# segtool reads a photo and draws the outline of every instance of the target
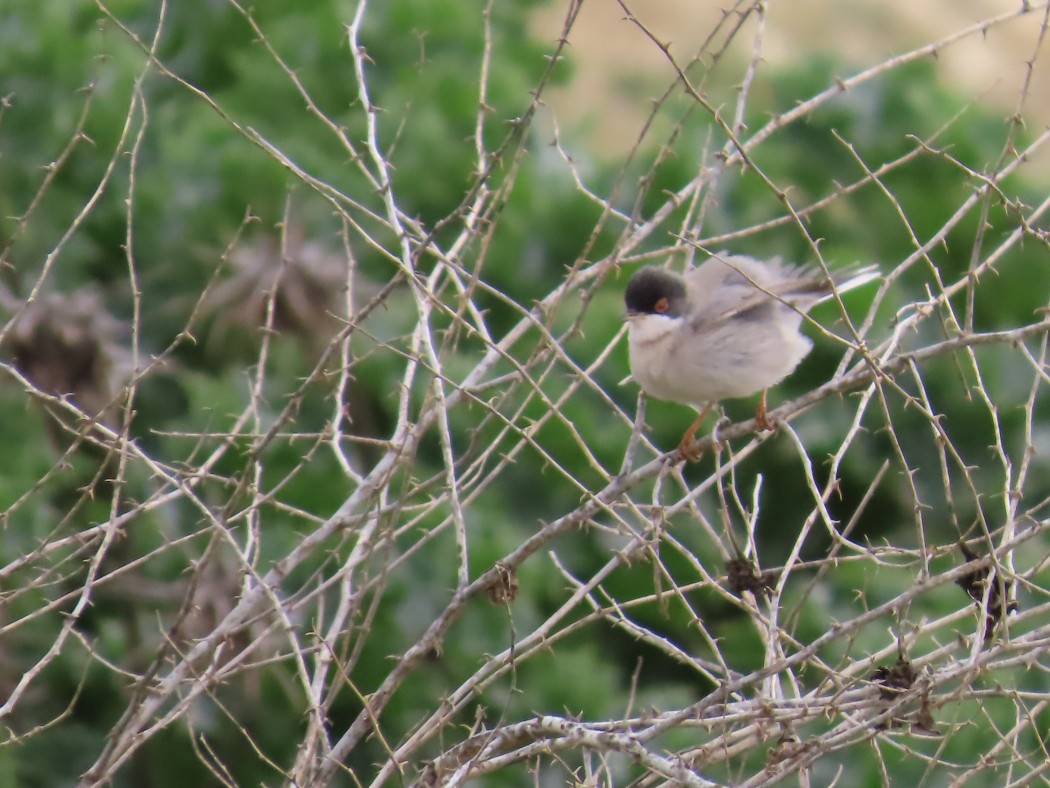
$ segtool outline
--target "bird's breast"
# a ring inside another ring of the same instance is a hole
[[[632,318],[629,327],[629,359],[633,378],[647,394],[658,399],[682,402],[688,404],[698,404],[702,402],[677,373],[674,358],[674,347],[676,343],[676,334],[680,327],[680,320],[654,315],[643,315]]]

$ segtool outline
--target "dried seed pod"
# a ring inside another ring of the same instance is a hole
[[[748,559],[740,557],[726,562],[727,581],[730,590],[739,595],[746,591],[750,591],[758,597],[764,598],[776,585],[776,573],[771,571],[759,572],[753,563]]]
[[[893,666],[880,666],[870,673],[870,680],[880,684],[880,697],[884,700],[891,700],[910,689],[913,685],[916,675],[915,669],[911,662],[901,655]]]
[[[499,561],[495,566],[497,573],[496,577],[487,589],[489,596],[493,603],[500,604],[514,601],[519,591],[520,586],[515,569]]]
[[[1004,578],[1000,580],[992,565],[978,568],[964,574],[955,581],[979,607],[983,601],[987,590],[987,612],[985,624],[985,639],[990,639],[999,623],[1007,614],[1017,612],[1019,608],[1018,603],[1011,596],[1013,581]],[[978,560],[980,556],[968,548],[964,543],[960,543],[960,549],[967,562]]]

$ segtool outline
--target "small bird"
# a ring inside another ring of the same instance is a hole
[[[694,406],[700,413],[684,434],[678,448],[681,457],[695,462],[699,456],[689,450],[697,430],[714,404],[723,399],[738,398],[761,392],[756,414],[756,426],[762,430],[773,429],[766,411],[766,390],[788,376],[811,350],[813,342],[800,333],[803,314],[836,291],[843,292],[877,278],[877,266],[841,270],[830,277],[820,268],[785,263],[778,258],[763,262],[747,256],[715,255],[682,276],[659,267],[646,267],[634,273],[625,290],[629,340],[629,357],[632,377],[650,397]]]

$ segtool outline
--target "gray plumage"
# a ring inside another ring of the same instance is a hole
[[[813,343],[800,332],[804,312],[831,296],[834,287],[841,293],[878,277],[874,266],[833,272],[831,279],[821,268],[788,264],[778,259],[763,261],[736,255],[715,255],[682,276],[654,267],[641,269],[631,279],[624,294],[628,312],[630,363],[633,377],[650,396],[700,407],[720,400],[747,396],[762,391],[786,378],[809,352]]]

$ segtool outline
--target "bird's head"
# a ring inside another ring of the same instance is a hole
[[[636,272],[628,282],[624,295],[627,318],[649,315],[661,315],[673,318],[680,317],[685,314],[687,303],[686,289],[681,277],[669,271],[654,267],[646,267]]]

